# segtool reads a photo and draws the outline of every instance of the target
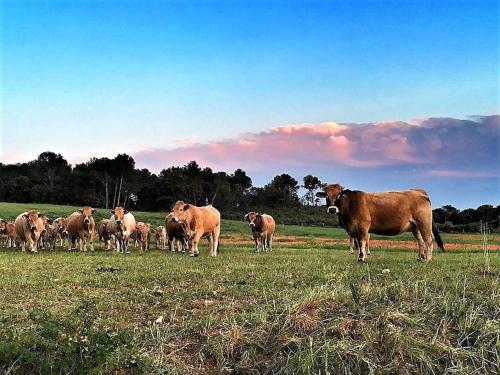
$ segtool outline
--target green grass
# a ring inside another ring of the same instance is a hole
[[[271,254],[254,253],[252,244],[235,245],[226,240],[219,257],[209,258],[204,242],[199,258],[156,251],[144,253],[134,250],[129,256],[98,250],[92,253],[57,251],[28,255],[14,250],[0,249],[0,372],[25,374],[42,373],[159,373],[172,374],[222,373],[341,374],[500,373],[500,257],[498,252],[490,253],[491,273],[483,273],[483,254],[472,251],[436,253],[431,264],[417,263],[413,252],[406,249],[374,250],[367,264],[358,264],[343,244],[325,247],[314,241],[318,237],[347,238],[341,230],[285,226],[277,228],[281,235],[301,239],[303,244],[291,247],[278,244]],[[227,221],[223,223],[223,233],[232,238],[249,239],[248,227],[242,222]],[[12,217],[23,209],[15,205],[0,204],[0,217]],[[139,220],[160,221],[164,214],[135,213]],[[70,207],[46,206],[44,211],[59,215]],[[161,316],[162,323],[154,323]]]

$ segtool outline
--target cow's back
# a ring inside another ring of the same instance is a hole
[[[130,234],[129,235],[135,231],[136,227],[136,222],[135,218],[132,213],[128,212],[129,213],[124,214],[123,219],[123,228],[124,232],[128,232]]]
[[[81,220],[80,213],[76,212],[74,212],[69,216],[67,217],[66,222],[66,229],[69,233],[74,234],[78,233],[83,227],[83,220]]]
[[[398,234],[411,228],[413,222],[420,221],[421,216],[432,215],[430,201],[426,191],[419,189],[412,190],[366,193],[358,194],[357,207],[352,207],[354,212],[359,211],[359,217],[363,220],[368,217],[370,222],[370,232],[374,233],[391,235],[392,234]]]
[[[195,220],[196,220],[195,227],[196,230],[203,230],[204,233],[212,232],[215,228],[220,227],[220,212],[215,208],[213,206],[209,205],[210,206],[196,207],[197,209]]]
[[[263,228],[266,234],[273,234],[275,230],[275,221],[273,217],[269,215],[265,214],[263,214],[262,217],[264,225],[264,228]]]
[[[25,233],[29,232],[29,228],[27,223],[23,216],[27,214],[27,212],[23,212],[16,217],[14,224],[15,233],[19,239],[26,239],[26,235]]]

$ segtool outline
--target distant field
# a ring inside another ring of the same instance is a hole
[[[0,249],[0,372],[25,374],[42,373],[114,373],[217,374],[222,373],[341,374],[500,373],[500,253],[492,250],[489,257],[490,272],[484,272],[485,257],[481,254],[478,235],[444,235],[444,241],[455,246],[447,255],[435,251],[432,263],[422,264],[415,261],[416,244],[405,235],[389,239],[373,236],[374,249],[367,264],[357,264],[355,255],[346,252],[346,236],[342,229],[279,226],[275,252],[254,254],[247,225],[242,221],[224,221],[220,257],[209,258],[204,241],[198,258],[155,250],[143,254],[134,249],[129,256],[100,250],[84,254],[60,249],[31,255],[11,249]],[[52,217],[67,215],[79,207],[0,203],[0,217],[10,219],[24,210],[35,208]],[[133,212],[138,220],[151,222],[155,226],[161,223],[166,213]],[[96,219],[109,216],[105,209],[97,212]],[[490,237],[492,248],[499,245],[496,237]]]

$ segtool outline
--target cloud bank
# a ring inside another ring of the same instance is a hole
[[[357,124],[339,124],[332,122],[279,126],[264,132],[244,134],[234,139],[204,143],[181,143],[179,147],[172,149],[148,149],[137,152],[133,156],[139,166],[159,171],[172,165],[182,165],[192,160],[198,161],[201,165],[227,171],[242,168],[250,172],[272,172],[303,170],[313,166],[357,170],[400,168],[417,171],[423,175],[453,178],[482,177],[499,177],[500,173],[498,160],[500,153],[500,115],[480,116],[467,120],[448,118],[429,118],[410,121],[391,121]]]

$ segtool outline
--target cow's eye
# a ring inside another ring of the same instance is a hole
[[[183,210],[183,208],[179,209],[180,212],[184,211]]]

